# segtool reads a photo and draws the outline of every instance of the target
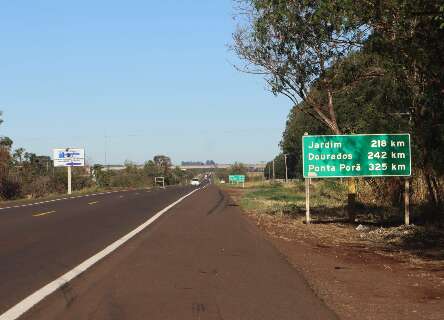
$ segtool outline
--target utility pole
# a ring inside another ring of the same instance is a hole
[[[284,154],[285,168],[285,182],[288,183],[288,175],[287,160],[287,154]]]
[[[272,162],[273,170],[273,183],[275,179],[275,161],[273,158],[273,164]]]
[[[263,168],[262,173],[262,178],[261,176],[262,184],[264,184],[265,178],[265,168]]]

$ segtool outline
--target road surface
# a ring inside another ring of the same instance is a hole
[[[19,309],[26,297],[34,298],[46,286],[127,234],[154,216],[159,218],[104,258],[48,296],[22,315],[19,319],[230,319],[336,319],[335,315],[318,299],[303,279],[262,235],[258,230],[243,217],[239,208],[217,187],[211,185],[204,188],[174,187],[163,190],[139,190],[101,194],[14,208],[0,209],[0,318],[7,316],[12,320],[11,311]],[[161,215],[155,214],[187,195],[183,199]]]

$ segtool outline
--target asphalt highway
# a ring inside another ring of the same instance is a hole
[[[31,203],[0,210],[0,314],[33,292],[66,272],[139,225],[158,211],[181,196],[191,191],[192,187],[173,188],[149,190],[139,190],[84,196],[34,205]]]
[[[250,319],[336,319],[335,315],[316,297],[303,278],[276,250],[242,214],[239,208],[217,186],[196,187],[174,187],[163,190],[137,190],[88,196],[0,210],[0,318],[26,298],[144,223],[148,219],[157,217],[156,213],[168,207],[157,220],[110,254],[45,298],[21,316],[20,319]]]

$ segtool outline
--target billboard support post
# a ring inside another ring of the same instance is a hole
[[[67,168],[68,172],[68,195],[71,195],[72,193],[72,166],[68,166]]]

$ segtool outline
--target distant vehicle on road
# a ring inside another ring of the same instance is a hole
[[[195,178],[194,177],[191,181],[191,185],[194,186],[199,186],[200,184],[200,183],[199,179]]]

